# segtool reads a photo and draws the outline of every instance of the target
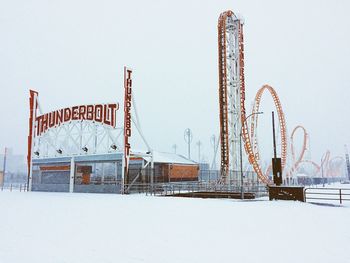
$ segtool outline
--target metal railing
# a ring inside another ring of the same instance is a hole
[[[164,196],[184,193],[205,192],[222,193],[226,192],[234,193],[238,193],[241,191],[241,187],[236,185],[224,185],[215,183],[197,182],[178,182],[174,183],[167,183],[143,184],[138,184],[136,183],[131,186],[125,185],[125,189],[129,189],[128,193],[144,193],[147,195],[151,195]],[[247,193],[254,193],[256,198],[257,197],[267,196],[268,194],[267,188],[261,185],[260,186],[250,187],[245,187],[244,192]]]
[[[219,184],[218,181],[212,181],[208,182],[202,181],[164,182],[157,182],[152,184],[148,182],[144,183],[138,183],[128,184],[124,185],[124,192],[123,192],[122,187],[122,183],[119,179],[116,183],[116,186],[120,185],[120,193],[128,193],[133,194],[138,193],[142,193],[147,195],[151,195],[164,196],[177,194],[184,193],[205,192],[220,193],[240,193],[241,187],[235,182],[228,184]],[[259,184],[248,184],[244,186],[244,193],[254,193],[256,198],[269,195],[266,186]],[[0,191],[14,191],[27,192],[27,184],[12,183],[8,183],[0,186]]]
[[[10,191],[19,190],[21,192],[26,192],[27,190],[27,184],[9,183],[11,184],[6,183],[8,184],[4,184],[0,186],[0,190],[3,191]]]
[[[341,204],[345,201],[350,201],[350,188],[305,188],[304,191],[304,199],[306,203],[309,200],[313,200],[328,201],[326,202],[332,201],[336,201],[340,203]]]

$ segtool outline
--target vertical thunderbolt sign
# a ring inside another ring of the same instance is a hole
[[[124,100],[124,185],[127,185],[129,180],[128,175],[129,166],[130,152],[130,146],[129,139],[131,136],[131,112],[132,90],[132,80],[131,76],[132,74],[132,70],[125,67],[124,68],[124,87],[125,91]]]
[[[28,169],[27,186],[27,190],[31,192],[32,182],[32,157],[34,141],[35,133],[35,123],[37,112],[37,107],[38,109],[37,102],[38,92],[31,90],[30,91],[30,97],[29,101],[30,109],[29,124],[28,145],[28,150],[27,159]]]

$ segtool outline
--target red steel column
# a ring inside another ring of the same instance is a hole
[[[28,191],[31,191],[32,168],[32,163],[33,145],[35,134],[35,125],[37,109],[37,102],[38,92],[31,90],[30,89],[29,107],[30,110],[29,119],[28,144],[27,163],[28,172],[27,181],[27,187]]]

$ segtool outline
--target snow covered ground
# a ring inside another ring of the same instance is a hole
[[[71,263],[160,262],[252,262],[287,263],[291,262],[344,263],[350,262],[350,202],[341,207],[322,206],[291,201],[268,201],[258,200],[252,201],[196,199],[161,197],[138,195],[125,196],[108,194],[86,194],[13,192],[5,191],[0,193],[1,214],[0,219],[0,263]]]

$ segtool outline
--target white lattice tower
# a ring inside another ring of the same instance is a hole
[[[232,11],[228,11],[221,14],[219,19],[218,26],[219,61],[219,89],[220,111],[220,126],[221,160],[221,180],[227,183],[235,178],[231,171],[235,172],[239,170],[240,160],[239,147],[240,133],[242,125],[241,122],[241,85],[239,65],[240,60],[239,43],[239,30],[242,25],[242,21],[238,19]]]

